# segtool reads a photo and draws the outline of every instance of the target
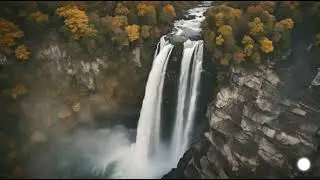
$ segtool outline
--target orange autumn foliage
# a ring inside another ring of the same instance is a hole
[[[59,7],[56,11],[57,15],[65,18],[65,20],[64,22],[67,27],[72,33],[76,37],[81,37],[94,35],[96,32],[97,31],[93,28],[89,27],[89,22],[88,17],[84,11],[79,9],[77,6],[73,5],[66,5]]]
[[[137,6],[138,15],[141,16],[146,16],[152,14],[154,14],[156,11],[153,5],[144,3],[139,3]]]
[[[284,31],[292,29],[294,26],[294,21],[290,18],[282,20],[281,21],[276,23],[275,26],[275,31],[280,32],[284,32]]]
[[[21,60],[25,60],[29,59],[29,57],[30,53],[25,45],[19,45],[15,50],[15,54],[17,59]]]
[[[30,14],[30,18],[34,19],[36,22],[40,23],[44,22],[48,22],[49,20],[49,19],[48,15],[39,11],[38,11],[34,13],[32,13]]]
[[[17,25],[13,23],[2,18],[0,18],[0,52],[7,53],[5,54],[10,54],[12,50],[11,49],[15,44],[16,46],[16,41],[21,38],[24,34]]]
[[[273,42],[266,37],[262,37],[264,38],[261,38],[259,42],[260,42],[260,48],[263,52],[268,53],[272,52],[274,48],[273,46]]]
[[[174,17],[176,16],[176,13],[174,7],[170,4],[168,4],[163,7],[164,12],[165,12]]]
[[[256,17],[255,16],[254,21],[248,23],[248,26],[250,30],[250,34],[252,34],[259,33],[264,31],[264,27],[263,29],[264,26],[260,18],[259,17]]]
[[[139,38],[139,34],[140,26],[135,24],[134,25],[130,25],[125,28],[126,31],[128,35],[129,39],[131,42],[137,40]]]
[[[127,25],[128,23],[127,17],[125,16],[116,16],[114,17],[110,17],[108,18],[112,18],[108,20],[111,21],[111,26],[113,30],[118,29],[116,28],[120,28]]]
[[[222,25],[222,26],[218,28],[218,32],[222,34],[224,37],[228,37],[233,35],[232,27],[229,25]]]

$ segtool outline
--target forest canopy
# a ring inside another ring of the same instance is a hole
[[[206,12],[206,18],[202,25],[204,38],[207,49],[212,53],[218,63],[223,66],[227,66],[235,64],[259,64],[270,61],[276,61],[280,59],[291,50],[291,44],[293,36],[293,32],[298,23],[302,24],[304,18],[310,24],[317,24],[319,21],[319,3],[315,2],[283,1],[279,2],[273,1],[243,1],[239,2],[231,1],[226,2],[216,2],[215,6]],[[319,35],[314,35],[315,45],[319,44]],[[320,27],[310,27],[318,32],[320,31]]]
[[[39,33],[44,34],[48,29],[52,28],[56,29],[72,41],[82,46],[88,46],[88,41],[96,41],[92,44],[97,44],[108,41],[119,50],[125,48],[133,48],[142,44],[155,36],[159,37],[159,31],[161,28],[171,26],[173,22],[177,17],[182,15],[188,8],[195,6],[198,2],[194,1],[187,2],[169,1],[68,1],[46,2],[30,1],[10,2],[3,2],[0,15],[0,36],[2,37],[0,41],[0,52],[8,56],[14,56],[20,60],[26,60],[32,58],[32,53],[26,40]]]

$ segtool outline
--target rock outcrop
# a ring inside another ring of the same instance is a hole
[[[278,75],[271,69],[262,66],[255,70],[249,70],[241,68],[232,68],[228,85],[220,89],[215,100],[209,107],[207,113],[210,126],[210,131],[204,134],[203,141],[194,145],[188,150],[180,161],[177,167],[162,178],[271,178],[313,176],[320,176],[319,172],[320,158],[317,145],[320,132],[320,124],[319,120],[320,114],[320,110],[310,104],[307,97],[315,96],[316,90],[312,85],[309,89],[305,89],[301,96],[294,98],[281,97],[281,88],[285,84],[281,79],[281,75]],[[306,157],[310,159],[311,163],[311,169],[306,172],[300,172],[297,167],[297,160],[302,157]],[[318,75],[313,81],[313,85],[317,85],[317,79]]]

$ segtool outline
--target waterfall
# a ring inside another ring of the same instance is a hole
[[[162,39],[158,45],[157,51],[159,51],[158,55],[155,55],[155,57],[150,74],[149,75],[147,83],[145,90],[145,95],[140,113],[140,116],[138,124],[137,135],[135,147],[136,154],[135,155],[139,157],[139,161],[146,162],[151,152],[151,150],[159,148],[160,139],[160,135],[161,107],[163,87],[165,74],[167,65],[171,52],[173,48],[173,45],[166,43]]]
[[[183,144],[182,153],[184,153],[188,147],[189,143],[190,134],[192,130],[192,127],[194,122],[197,104],[197,99],[199,91],[200,85],[200,80],[202,67],[203,53],[203,41],[201,40],[202,41],[198,41],[197,46],[194,52],[193,62],[193,66],[191,76],[191,92],[189,96],[190,98],[189,108],[188,111],[186,127],[184,129],[184,138],[182,142]]]
[[[164,46],[168,44],[168,40],[167,42],[165,39],[166,36],[162,36],[160,39],[160,41],[158,42],[156,50],[154,54],[154,61],[156,57],[159,53],[161,49],[163,49]]]
[[[167,121],[167,119],[162,119],[161,115],[162,97],[167,66],[174,46],[167,41],[163,36],[158,44],[154,55],[154,59],[150,73],[147,82],[137,130],[136,142],[129,147],[115,153],[103,164],[108,166],[114,161],[120,162],[115,173],[113,173],[113,178],[159,178],[165,173],[176,166],[180,158],[188,147],[196,109],[197,97],[199,86],[200,76],[202,65],[202,61],[203,41],[191,41],[189,40],[184,43],[184,48],[181,63],[181,68],[178,87],[178,100],[176,106],[176,114],[174,119],[168,119],[174,123],[173,134],[168,143],[161,139],[161,134],[167,132],[167,129],[161,129],[162,121]]]
[[[197,107],[197,102],[200,85],[200,80],[202,68],[203,52],[203,40],[194,41],[188,40],[184,42],[180,69],[179,80],[177,88],[177,100],[175,106],[175,113],[173,119],[164,119],[162,116],[162,107],[164,83],[166,75],[167,67],[174,46],[167,41],[166,35],[161,37],[154,54],[152,67],[147,82],[139,120],[137,129],[136,142],[127,147],[127,146],[111,155],[114,158],[108,159],[102,163],[105,168],[117,161],[117,167],[112,174],[112,178],[159,178],[164,174],[176,167],[179,160],[190,144],[191,136],[193,129]],[[197,18],[193,20],[179,20],[174,23],[177,31],[173,31],[171,35],[189,36],[184,34],[186,29],[190,28],[199,33],[200,31],[200,25],[204,18],[203,14],[208,7],[197,7],[189,11],[190,15],[197,15]],[[173,124],[173,128],[166,129],[161,129],[161,125],[168,123]],[[166,140],[161,138],[164,133],[169,133],[171,138]],[[173,132],[168,132],[169,129]]]
[[[171,155],[173,159],[176,163],[185,151],[189,143],[189,134],[192,127],[195,113],[195,108],[196,100],[199,84],[200,77],[200,73],[202,66],[202,61],[203,41],[193,41],[187,40],[184,44],[183,56],[182,57],[180,74],[179,81],[179,89],[175,120],[172,139],[170,147],[171,147]]]
[[[197,97],[200,79],[200,75],[202,67],[203,41],[193,41],[189,40],[185,42],[181,64],[181,69],[178,87],[178,99],[176,107],[176,115],[174,121],[173,135],[169,143],[161,140],[161,133],[165,133],[161,129],[161,121],[164,121],[161,117],[161,109],[163,88],[168,61],[171,53],[174,46],[161,38],[154,56],[155,57],[145,90],[145,95],[141,111],[138,125],[136,142],[134,150],[135,163],[133,172],[137,173],[139,170],[149,168],[157,173],[168,170],[176,166],[179,159],[188,147],[196,109]],[[164,145],[168,143],[169,144],[169,148]]]

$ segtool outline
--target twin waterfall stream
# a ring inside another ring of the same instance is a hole
[[[179,88],[175,121],[173,131],[170,142],[164,142],[161,138],[161,133],[164,133],[161,128],[161,108],[163,87],[166,69],[170,55],[174,46],[166,41],[165,42],[163,36],[157,48],[162,48],[155,57],[146,87],[145,95],[142,107],[137,131],[137,135],[135,147],[135,152],[134,156],[138,157],[138,162],[145,164],[152,163],[157,160],[165,161],[173,168],[182,156],[189,144],[189,136],[191,132],[194,119],[197,98],[197,94],[200,83],[199,84],[202,65],[203,47],[203,41],[193,41],[187,40],[184,45],[183,55],[181,65],[181,72],[179,80]]]
[[[167,67],[169,62],[170,56],[175,46],[166,39],[166,35],[160,39],[155,52],[151,71],[150,71],[145,90],[145,94],[140,114],[137,130],[136,142],[129,147],[115,153],[105,162],[104,167],[106,168],[115,162],[116,166],[112,172],[112,178],[160,178],[166,173],[177,166],[178,161],[189,147],[191,135],[195,121],[195,116],[200,85],[200,80],[202,68],[203,52],[203,40],[193,41],[189,39],[183,43],[183,48],[177,92],[178,97],[175,106],[175,110],[173,126],[170,132],[161,128],[161,124],[165,119],[161,116],[162,110],[163,92],[165,81]],[[200,23],[204,19],[203,14],[208,7],[202,6],[188,10],[190,15],[195,15],[195,19],[175,21],[176,30],[175,34],[181,35],[184,27],[199,32]],[[165,132],[171,134],[170,138],[165,140],[162,137]]]

